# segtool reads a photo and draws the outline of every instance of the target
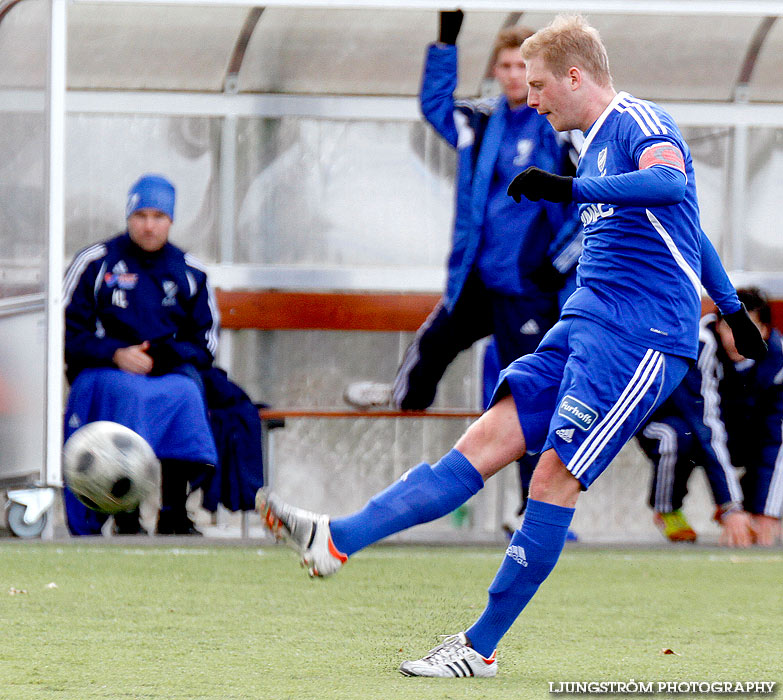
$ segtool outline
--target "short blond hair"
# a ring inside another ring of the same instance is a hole
[[[593,27],[580,15],[558,15],[551,23],[525,40],[521,48],[522,57],[527,60],[534,56],[541,56],[552,74],[558,77],[564,77],[571,66],[577,66],[589,74],[601,86],[608,87],[612,85],[612,80],[606,50],[597,30]]]
[[[531,28],[522,25],[504,28],[497,35],[494,42],[491,55],[491,65],[495,64],[501,51],[505,49],[519,49],[524,42],[535,33]]]

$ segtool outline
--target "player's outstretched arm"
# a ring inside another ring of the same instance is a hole
[[[701,281],[710,296],[717,305],[733,333],[737,351],[746,358],[759,359],[767,353],[767,344],[763,339],[759,330],[748,315],[746,310],[737,297],[736,292],[714,247],[702,230],[701,235],[701,258],[702,262]]]
[[[454,98],[453,94],[457,87],[458,75],[456,40],[462,23],[463,13],[458,11],[440,12],[438,42],[430,45],[428,49],[419,94],[420,107],[424,117],[449,144],[456,148],[458,143],[458,132],[454,116]]]
[[[663,206],[676,204],[682,201],[686,193],[687,181],[685,163],[682,152],[676,145],[670,142],[659,142],[647,146],[640,155],[637,170],[610,176],[566,178],[535,168],[529,168],[519,175],[510,184],[507,191],[517,202],[524,196],[534,201],[541,199],[560,202],[610,203],[616,205],[643,206]]]
[[[522,196],[534,201],[542,199],[555,202],[589,202],[636,206],[662,206],[676,204],[684,199],[686,180],[684,173],[669,167],[658,167],[603,177],[574,178],[556,175],[531,166],[515,177],[508,187],[507,193],[519,203]]]

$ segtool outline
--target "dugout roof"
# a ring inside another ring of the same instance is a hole
[[[75,1],[68,8],[68,88],[72,90],[174,91],[215,93],[235,89],[241,93],[414,96],[417,92],[423,48],[436,35],[437,2],[377,3],[274,2],[261,7],[232,4]],[[777,18],[782,9],[777,2],[601,2],[591,1],[579,4],[605,39],[617,85],[641,97],[664,100],[732,101],[739,83],[748,80],[750,101],[771,102],[783,100],[783,71],[778,70],[783,49],[783,24]],[[560,8],[558,2],[473,2],[460,3],[468,13],[459,42],[462,52],[461,95],[476,95],[481,89],[491,39],[504,24],[523,23],[536,28],[545,25]],[[9,9],[0,25],[0,85],[22,87],[42,84],[41,61],[29,60],[24,49],[37,43],[32,35],[41,29],[40,14],[49,12],[47,4],[33,0],[7,0],[0,8]]]

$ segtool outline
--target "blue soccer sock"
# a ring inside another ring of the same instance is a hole
[[[457,450],[452,450],[432,466],[425,463],[412,468],[397,481],[374,497],[359,511],[349,516],[330,520],[330,529],[333,542],[338,551],[349,556],[359,550],[385,537],[418,524],[431,521],[447,514],[466,501],[483,487],[483,478],[471,463]]]
[[[465,632],[474,649],[487,658],[492,655],[499,641],[516,619],[554,567],[564,546],[566,535],[575,509],[528,499],[522,526],[514,534],[505,556],[489,589],[489,601],[481,617]]]

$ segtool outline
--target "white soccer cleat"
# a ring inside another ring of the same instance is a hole
[[[384,383],[365,381],[351,383],[347,386],[343,395],[344,400],[349,404],[360,409],[366,409],[376,407],[391,407],[392,395],[392,385]]]
[[[337,550],[331,539],[328,516],[318,514],[292,506],[281,501],[273,494],[261,489],[256,494],[256,508],[260,514],[264,525],[270,530],[277,540],[282,540],[301,555],[301,562],[311,577],[325,577],[336,573],[347,560],[347,556]]]
[[[494,677],[497,673],[496,651],[490,658],[485,658],[467,644],[467,639],[464,633],[460,633],[446,637],[443,643],[430,650],[424,657],[418,660],[406,661],[400,665],[399,670],[404,676],[438,677],[448,678],[477,677]]]

